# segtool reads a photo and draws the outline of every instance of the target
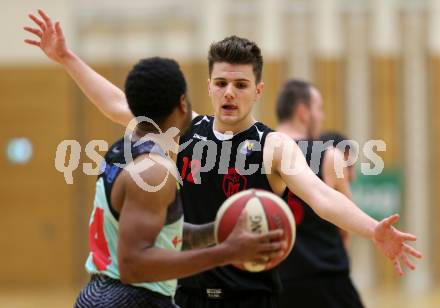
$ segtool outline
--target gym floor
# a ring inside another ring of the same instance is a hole
[[[76,290],[58,288],[60,289],[44,289],[20,290],[8,290],[4,289],[0,290],[0,307],[23,308],[52,308],[72,307],[76,296]],[[427,293],[402,293],[389,290],[385,291],[376,291],[362,292],[362,297],[367,308],[438,308],[440,305],[440,288],[437,288]]]

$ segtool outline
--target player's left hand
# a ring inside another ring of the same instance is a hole
[[[406,243],[406,241],[416,241],[416,236],[410,234],[401,232],[392,226],[398,221],[400,217],[397,213],[391,216],[382,220],[375,228],[373,241],[382,254],[392,261],[395,269],[400,275],[404,274],[401,266],[401,262],[411,270],[415,270],[415,265],[409,260],[408,256],[410,255],[416,258],[421,258],[423,254]]]

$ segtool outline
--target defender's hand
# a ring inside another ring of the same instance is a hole
[[[47,57],[56,62],[61,64],[65,58],[69,55],[69,51],[67,47],[65,38],[59,22],[57,21],[54,25],[50,18],[42,10],[38,10],[41,19],[32,14],[29,14],[29,18],[34,21],[38,28],[28,27],[24,27],[24,31],[25,30],[37,36],[38,40],[25,39],[26,44],[37,46],[47,55]]]
[[[408,255],[418,258],[422,257],[421,253],[404,242],[409,241],[416,241],[416,237],[411,234],[401,232],[392,226],[400,219],[399,214],[395,214],[382,220],[375,228],[373,241],[382,254],[392,261],[395,269],[400,275],[404,275],[400,262],[402,262],[413,271],[415,269],[415,265],[409,260]]]

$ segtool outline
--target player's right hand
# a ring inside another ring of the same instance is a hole
[[[282,230],[281,229],[270,231],[265,234],[257,234],[247,231],[246,227],[247,215],[243,210],[234,229],[225,241],[221,245],[225,246],[230,263],[239,263],[250,262],[265,263],[269,261],[270,259],[282,256],[287,248],[287,243]]]
[[[49,58],[57,63],[61,63],[66,57],[69,53],[66,43],[64,35],[59,22],[53,23],[51,19],[46,15],[44,11],[38,9],[38,12],[41,18],[34,16],[36,15],[30,14],[28,15],[31,20],[39,27],[35,28],[26,26],[23,29],[37,36],[38,40],[25,39],[25,43],[39,47],[47,56]]]

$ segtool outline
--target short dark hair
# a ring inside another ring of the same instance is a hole
[[[211,75],[214,64],[217,63],[224,62],[234,64],[252,64],[253,70],[257,83],[261,81],[263,65],[263,59],[260,49],[256,43],[244,38],[241,38],[234,35],[227,37],[220,41],[211,44],[208,55],[209,71],[209,75]]]
[[[277,106],[276,110],[278,121],[282,122],[290,119],[296,110],[298,105],[302,103],[310,105],[311,93],[310,89],[314,86],[309,82],[301,80],[293,79],[287,81],[283,86],[278,97],[277,102]]]
[[[186,94],[187,88],[186,82],[183,74],[177,62],[171,59],[156,57],[141,60],[132,68],[127,77],[125,84],[125,93],[128,103],[130,109],[135,116],[144,116],[148,117],[160,125],[172,112],[176,106],[180,103],[180,99],[183,94]]]

